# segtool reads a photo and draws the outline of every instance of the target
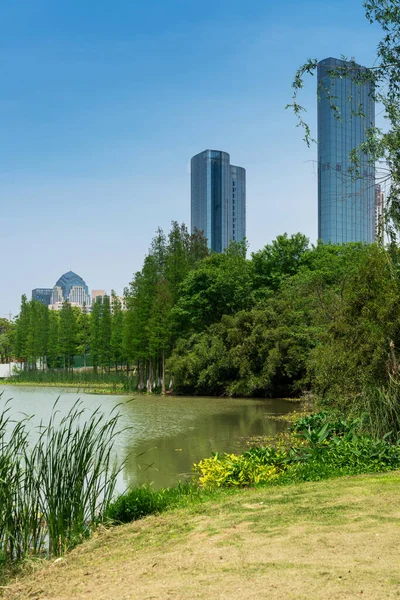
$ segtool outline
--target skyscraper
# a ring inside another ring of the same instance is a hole
[[[385,200],[384,193],[381,188],[381,184],[375,184],[375,221],[376,239],[382,241],[384,240],[384,216]]]
[[[90,307],[91,301],[87,285],[81,277],[72,271],[69,271],[61,276],[53,288],[51,299],[50,308],[55,309],[60,309],[64,301],[68,301],[73,305]]]
[[[367,155],[361,156],[360,171],[357,175],[352,171],[353,165],[350,159],[350,152],[366,141],[367,130],[375,125],[375,104],[372,95],[372,85],[368,80],[357,84],[356,79],[360,73],[366,72],[365,68],[351,62],[351,72],[344,72],[350,67],[350,63],[334,58],[327,58],[318,63],[318,88],[319,92],[318,113],[318,238],[325,243],[339,244],[359,241],[369,243],[373,242],[375,238],[375,170]],[[343,75],[334,77],[330,72],[343,67]],[[335,115],[332,105],[337,106],[340,120]]]
[[[191,228],[192,234],[195,229],[203,231],[208,241],[208,247],[216,252],[221,252],[228,247],[230,241],[242,241],[246,233],[246,173],[244,168],[231,165],[229,153],[208,149],[191,158]]]
[[[47,306],[49,306],[51,299],[52,293],[52,289],[50,288],[37,288],[33,290],[32,291],[32,299],[38,301]]]

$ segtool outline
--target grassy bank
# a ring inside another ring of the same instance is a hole
[[[55,388],[67,388],[76,389],[77,392],[82,391],[89,394],[123,395],[129,393],[123,385],[117,385],[109,383],[107,384],[98,384],[86,383],[44,382],[40,383],[32,381],[30,382],[26,381],[20,382],[15,379],[0,380],[0,385],[18,386],[22,387],[26,386],[30,386],[48,388],[46,387]],[[135,394],[140,393],[135,390]]]
[[[92,371],[35,371],[23,371],[1,382],[10,385],[31,385],[39,387],[65,387],[76,388],[90,393],[121,394],[136,392],[137,384],[137,378],[134,376],[128,376],[123,373],[95,373]]]
[[[14,600],[31,597],[50,600],[85,599],[107,600],[156,598],[165,599],[213,598],[272,599],[285,598],[308,599],[366,598],[373,600],[397,597],[400,581],[397,571],[397,554],[392,550],[398,546],[398,507],[400,500],[400,473],[393,472],[366,476],[348,477],[315,483],[308,483],[273,488],[220,491],[205,503],[198,503],[110,530],[102,529],[90,540],[56,563],[36,565],[35,572],[3,589],[3,598]]]

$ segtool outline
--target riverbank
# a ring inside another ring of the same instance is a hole
[[[6,385],[12,387],[58,388],[68,388],[77,390],[77,392],[82,391],[88,394],[126,395],[133,392],[127,392],[123,385],[124,384],[115,384],[111,383],[107,384],[86,384],[78,382],[43,382],[31,381],[33,382],[25,381],[18,382],[17,380],[1,380],[0,385]],[[140,394],[141,392],[134,391],[135,394]]]
[[[34,572],[3,589],[1,596],[8,600],[20,600],[30,597],[42,600],[69,600],[75,598],[91,600],[165,599],[186,600],[192,598],[240,598],[245,600],[289,598],[323,600],[342,598],[350,599],[363,597],[373,600],[397,597],[400,581],[397,575],[398,509],[400,498],[400,472],[342,478],[315,483],[306,483],[276,488],[251,489],[220,492],[207,502],[172,511],[124,526],[100,531],[91,539],[57,562],[36,564]]]

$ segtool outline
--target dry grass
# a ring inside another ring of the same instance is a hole
[[[347,478],[273,489],[243,491],[233,494],[221,495],[218,500],[188,509],[182,509],[111,530],[98,532],[95,537],[58,562],[42,566],[33,573],[3,589],[3,597],[7,599],[67,600],[78,599],[108,600],[219,599],[284,599],[331,600],[361,598],[380,600],[400,597],[399,544],[400,506],[400,472],[387,474]]]

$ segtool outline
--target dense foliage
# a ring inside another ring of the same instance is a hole
[[[80,354],[80,365],[91,364],[99,376],[115,368],[119,380],[126,372],[137,375],[125,389],[164,390],[169,387],[179,394],[275,397],[296,395],[311,388],[324,402],[356,413],[368,411],[377,434],[400,429],[398,349],[400,345],[400,251],[394,246],[351,244],[340,246],[321,245],[311,246],[302,234],[280,236],[248,259],[243,245],[233,244],[222,254],[209,254],[202,234],[189,235],[185,227],[174,224],[167,239],[160,229],[140,270],[125,292],[125,310],[115,295],[95,303],[90,314],[65,304],[59,313],[50,311],[38,302],[23,299],[20,314],[11,330],[15,357],[40,377],[53,379],[62,376],[46,372],[49,368],[72,377],[74,363]]]

